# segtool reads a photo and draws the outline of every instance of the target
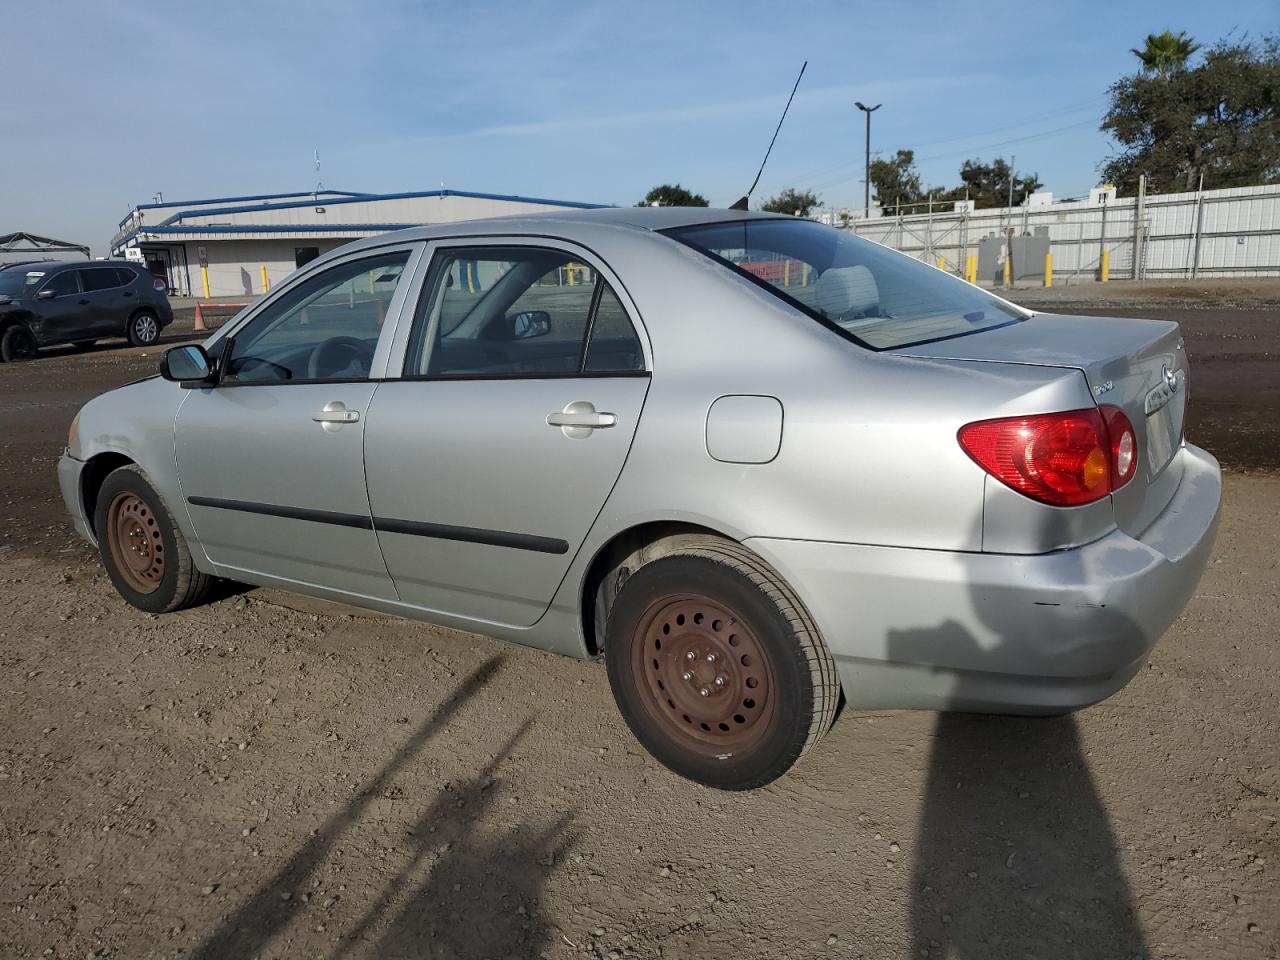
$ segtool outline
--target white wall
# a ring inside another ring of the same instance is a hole
[[[186,243],[193,296],[204,298],[197,247],[204,246],[207,251],[210,297],[256,297],[263,293],[260,267],[266,265],[270,287],[274,287],[295,271],[295,247],[316,246],[323,254],[347,242],[341,239],[316,239],[304,237],[292,240],[215,240]]]

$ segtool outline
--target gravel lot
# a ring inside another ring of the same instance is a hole
[[[59,350],[25,365],[0,365],[0,865],[0,957],[265,957],[1068,958],[1259,958],[1280,956],[1280,568],[1280,302],[1246,301],[1073,302],[1072,310],[1165,316],[1182,321],[1193,366],[1190,434],[1227,465],[1225,522],[1202,589],[1138,678],[1114,699],[1066,719],[1038,720],[847,710],[812,756],[783,781],[751,795],[717,794],[673,777],[642,753],[616,714],[601,667],[265,590],[227,591],[211,605],[157,619],[125,606],[65,519],[53,472],[73,413],[90,396],[153,371],[157,353],[108,345],[83,355]]]

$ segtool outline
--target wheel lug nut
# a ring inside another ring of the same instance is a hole
[[[699,694],[704,697],[709,697],[710,691],[707,687],[703,687],[699,689]]]
[[[718,675],[714,682],[716,686],[721,687],[725,686],[726,680],[723,675]]]
[[[712,663],[716,662],[718,656],[714,653],[709,653],[706,657],[707,662]]]
[[[687,660],[693,660],[697,659],[697,653],[691,649],[686,655]]]
[[[682,679],[686,681],[692,680],[693,676],[692,672],[685,671],[682,675]]]

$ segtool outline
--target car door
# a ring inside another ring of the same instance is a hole
[[[126,288],[121,283],[121,270],[113,267],[90,267],[80,270],[82,288],[89,303],[87,307],[87,331],[98,336],[119,336],[124,334],[127,319],[132,307],[123,296]]]
[[[93,337],[93,325],[92,302],[88,294],[82,290],[81,270],[67,269],[52,274],[42,282],[33,302],[36,316],[33,328],[38,339],[43,343],[58,343]]]
[[[540,242],[536,245],[505,242],[436,247],[405,343],[402,377],[379,385],[369,412],[366,436],[366,474],[377,537],[402,602],[475,620],[526,626],[540,618],[619,476],[640,416],[649,382],[645,347],[617,293],[616,279],[576,249]],[[592,339],[592,322],[608,334]]]
[[[396,595],[373,532],[365,483],[363,457],[367,414],[407,283],[402,282],[416,264],[421,244],[403,244],[352,255],[306,274],[272,296],[226,339],[214,345],[228,351],[218,384],[192,389],[180,407],[175,423],[178,474],[194,528],[210,559],[231,577],[248,574],[374,598],[393,599]]]

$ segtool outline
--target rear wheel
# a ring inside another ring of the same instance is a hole
[[[153,613],[169,612],[199,603],[206,597],[214,579],[195,568],[189,549],[168,508],[138,467],[132,465],[117,469],[107,476],[98,494],[94,523],[103,563],[113,584],[124,599],[137,608]]]
[[[154,344],[159,340],[160,328],[158,319],[154,313],[144,310],[137,313],[130,319],[127,334],[130,343],[135,346],[149,346]]]
[[[713,787],[736,790],[763,786],[785,773],[832,724],[840,689],[834,664],[807,613],[780,577],[741,545],[709,538],[691,539],[688,545],[641,568],[626,581],[610,612],[605,653],[610,680],[619,708],[635,736],[659,761],[682,776]]]
[[[6,362],[15,362],[32,359],[36,356],[38,347],[34,336],[26,327],[18,325],[6,328],[0,336],[0,359]]]

